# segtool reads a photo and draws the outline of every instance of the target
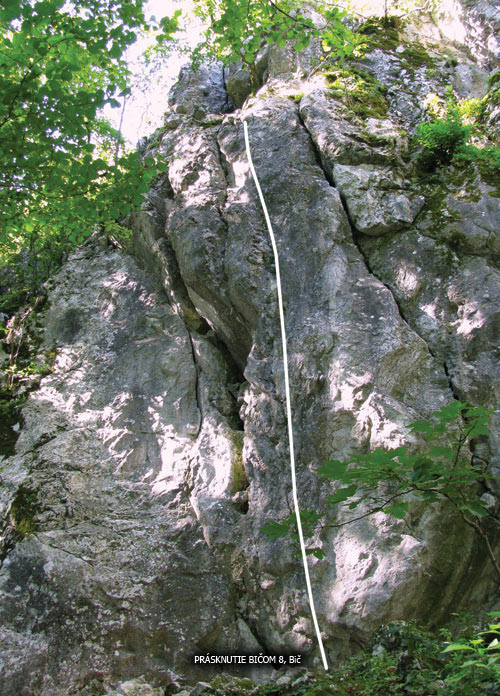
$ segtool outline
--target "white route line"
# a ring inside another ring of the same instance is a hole
[[[310,607],[324,669],[328,671],[328,665],[316,614],[313,597],[305,548],[297,494],[295,462],[290,394],[287,353],[287,341],[285,327],[279,261],[277,246],[267,208],[252,160],[249,141],[247,122],[243,122],[246,151],[250,168],[258,193],[264,214],[271,241],[274,257],[276,273],[278,301],[280,320],[283,355],[287,417],[293,497],[298,532],[307,588]]]

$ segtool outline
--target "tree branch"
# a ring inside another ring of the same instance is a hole
[[[277,11],[293,21],[297,24],[298,24],[310,30],[313,30],[314,28],[307,24],[294,17],[281,8],[272,0],[268,0],[269,2]]]
[[[365,518],[371,515],[381,511],[392,501],[397,498],[408,494],[417,489],[417,486],[413,486],[405,491],[399,492],[390,497],[385,501],[378,506],[359,516],[338,524],[318,525],[314,529],[329,528],[339,528]]]

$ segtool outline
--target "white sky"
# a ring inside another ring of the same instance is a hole
[[[149,45],[153,44],[154,40],[150,38],[139,38],[128,52],[127,58],[134,76],[135,86],[132,90],[132,94],[127,100],[121,132],[130,145],[134,146],[140,137],[151,134],[161,124],[163,115],[166,111],[168,91],[176,80],[180,67],[188,61],[188,57],[175,51],[159,65],[159,70],[148,75],[138,62],[138,58]],[[189,15],[186,31],[177,34],[181,45],[186,48],[193,47],[199,42],[202,32],[202,26],[200,20],[192,16],[192,0],[148,0],[145,9],[147,17],[153,15],[158,20],[165,16],[172,16],[175,10],[182,9],[184,17]],[[121,108],[105,107],[104,116],[109,119],[115,128],[119,127]]]

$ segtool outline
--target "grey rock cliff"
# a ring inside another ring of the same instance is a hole
[[[171,95],[171,108],[161,140],[150,146],[169,163],[168,177],[158,180],[143,210],[129,218],[134,234],[129,255],[92,242],[75,253],[52,282],[43,348],[57,351],[54,368],[28,400],[16,453],[1,470],[2,562],[0,573],[0,695],[53,696],[81,694],[92,681],[118,690],[138,678],[142,691],[208,678],[210,671],[191,664],[194,652],[303,652],[312,665],[317,656],[302,570],[292,541],[270,541],[260,530],[265,521],[287,515],[292,501],[284,400],[284,381],[272,251],[245,152],[242,121],[248,122],[253,157],[277,237],[285,304],[300,506],[318,506],[329,492],[313,471],[324,460],[377,446],[395,446],[409,438],[405,425],[458,398],[498,408],[498,200],[488,182],[443,174],[438,185],[415,179],[407,141],[427,90],[442,94],[453,69],[459,76],[473,62],[463,53],[454,69],[438,56],[429,72],[375,49],[362,63],[386,86],[387,115],[363,118],[332,97],[319,72],[284,74],[287,48],[269,55],[266,85],[238,111],[222,116],[231,107],[221,67],[183,72]],[[330,661],[338,660],[366,641],[383,621],[415,617],[432,623],[484,599],[492,585],[485,550],[446,506],[430,510],[416,506],[407,522],[398,522],[380,513],[338,530],[324,529],[318,539],[327,559],[309,562],[319,620]],[[498,423],[481,451],[498,470]]]

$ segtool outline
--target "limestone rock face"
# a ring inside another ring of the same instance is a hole
[[[358,231],[368,235],[378,235],[387,232],[393,232],[411,224],[424,204],[424,198],[420,196],[412,200],[405,194],[403,182],[399,181],[392,171],[373,165],[361,165],[357,167],[339,164],[334,164],[332,170],[333,180],[338,191],[345,201],[346,207],[353,224]]]
[[[252,91],[252,84],[251,77],[248,71],[240,64],[236,64],[230,65],[227,71],[226,80],[226,88],[233,104],[237,108],[241,108],[245,101]]]
[[[54,369],[24,411],[25,427],[18,442],[18,456],[9,464],[8,487],[2,486],[2,510],[5,518],[1,606],[4,671],[2,693],[67,693],[67,684],[81,685],[97,674],[126,677],[141,674],[163,684],[169,683],[183,658],[207,640],[216,642],[232,623],[230,588],[217,566],[189,500],[199,499],[201,509],[206,498],[231,498],[239,470],[241,432],[232,430],[226,419],[202,418],[201,401],[221,403],[230,414],[234,398],[225,389],[226,368],[216,351],[203,337],[188,334],[183,322],[151,288],[144,273],[125,255],[90,249],[77,252],[55,280],[47,317],[46,344],[58,351]],[[198,353],[208,365],[206,376],[193,360]],[[213,476],[214,461],[220,461],[226,469]],[[32,669],[26,671],[25,654],[31,654]],[[191,474],[192,460],[202,464]]]
[[[172,89],[169,96],[169,104],[174,107],[175,112],[179,114],[186,114],[200,119],[207,113],[222,113],[232,110],[232,105],[224,84],[224,70],[220,65],[202,66],[194,72],[188,64],[181,69],[180,80]]]
[[[169,162],[168,176],[155,183],[144,209],[128,219],[134,235],[127,253],[92,242],[77,251],[51,283],[42,349],[56,354],[53,370],[27,400],[16,455],[1,468],[0,669],[1,696],[85,696],[93,683],[108,694],[147,694],[208,678],[212,671],[192,664],[195,652],[301,652],[312,666],[318,658],[302,568],[292,540],[271,540],[260,531],[266,521],[287,516],[292,506],[284,379],[272,249],[246,156],[242,121],[247,121],[254,163],[272,220],[279,252],[286,321],[300,507],[320,507],[331,490],[314,471],[325,460],[408,441],[407,425],[457,398],[495,408],[498,404],[498,241],[499,197],[476,170],[442,170],[433,181],[416,177],[408,140],[426,88],[442,95],[452,68],[442,59],[408,79],[401,75],[401,60],[376,49],[363,59],[363,70],[376,71],[387,92],[387,116],[362,117],[332,95],[320,74],[284,76],[285,64],[276,50],[268,55],[269,82],[239,110],[222,116],[231,107],[221,66],[183,71],[170,96],[171,110],[155,153]],[[383,622],[414,617],[433,622],[485,599],[491,577],[484,548],[448,507],[426,509],[416,505],[405,522],[378,513],[339,530],[323,529],[317,539],[327,558],[309,561],[318,617],[330,661],[341,659],[367,640]],[[490,440],[479,444],[477,452],[499,471],[497,421]],[[301,56],[300,72],[308,69],[306,56]]]

